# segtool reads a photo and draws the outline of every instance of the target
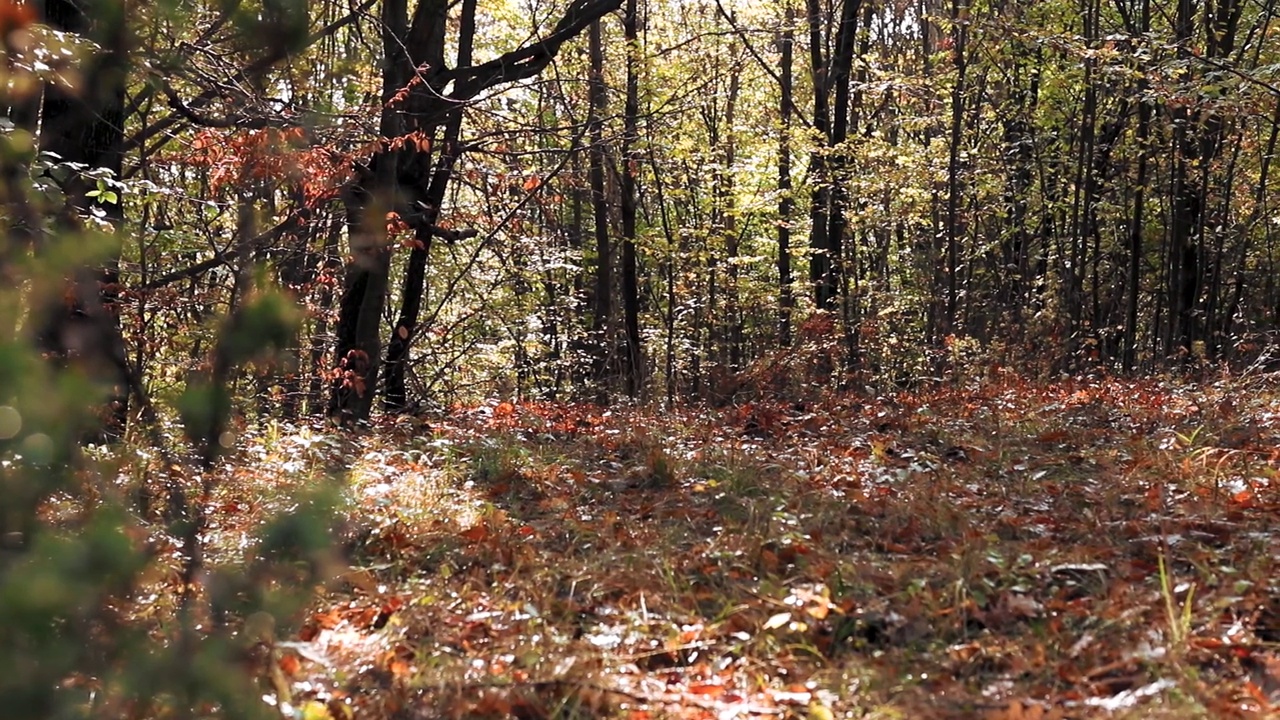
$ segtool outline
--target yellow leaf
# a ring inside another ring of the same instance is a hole
[[[331,720],[331,716],[328,709],[327,705],[315,700],[310,700],[300,710],[296,717],[300,720]]]
[[[834,720],[834,715],[831,709],[816,701],[811,701],[808,707],[807,716],[807,720]]]

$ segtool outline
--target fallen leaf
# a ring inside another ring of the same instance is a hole
[[[774,615],[767,619],[761,628],[765,630],[772,630],[786,626],[792,618],[792,613],[788,612],[782,612]]]
[[[477,543],[482,542],[488,538],[490,534],[488,528],[484,525],[475,525],[460,532],[459,536],[473,543]]]

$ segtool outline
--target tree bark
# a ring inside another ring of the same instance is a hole
[[[404,412],[410,408],[406,379],[409,351],[416,336],[425,288],[426,269],[433,237],[453,170],[461,151],[460,137],[464,114],[460,106],[448,120],[427,185],[417,201],[413,222],[415,228],[414,243],[409,256],[401,294],[401,306],[387,350],[384,401],[386,409],[391,412]],[[447,22],[447,4],[441,0],[419,3],[414,24],[437,29],[425,37],[424,59],[444,57],[444,28]],[[475,31],[476,0],[463,0],[457,54],[459,68],[470,65]],[[412,113],[409,117],[410,131],[431,132],[434,128],[416,127]],[[444,88],[428,86],[433,95],[441,92]]]
[[[642,160],[638,147],[639,88],[638,67],[639,40],[637,0],[625,0],[624,35],[626,47],[626,92],[623,122],[621,189],[620,209],[622,237],[622,291],[626,344],[624,362],[625,387],[629,397],[635,399],[639,397],[642,384],[643,360],[639,320],[640,304],[637,271],[637,180]]]
[[[1136,367],[1138,335],[1138,311],[1140,296],[1141,270],[1144,248],[1143,243],[1145,190],[1148,180],[1148,146],[1152,113],[1151,103],[1143,99],[1139,101],[1139,115],[1135,141],[1137,145],[1138,154],[1133,201],[1130,224],[1126,289],[1126,301],[1122,365],[1125,372],[1132,372]],[[1150,31],[1150,0],[1141,0],[1140,19],[1136,34],[1142,39]],[[1148,84],[1145,75],[1145,68],[1140,68],[1140,78],[1137,86],[1139,95],[1144,95]]]
[[[409,25],[407,0],[383,0],[380,22],[384,53],[381,100],[380,147],[345,194],[352,259],[347,263],[337,331],[335,365],[328,414],[343,423],[369,418],[381,364],[381,320],[389,284],[391,245],[386,221],[390,212],[418,237],[429,237],[440,203],[430,204],[421,179],[432,176],[429,152],[421,143],[460,112],[460,107],[491,87],[537,76],[554,58],[563,44],[621,5],[622,0],[574,0],[549,34],[539,41],[480,64],[447,68],[442,58],[448,6],[446,0],[428,0],[419,4]],[[407,343],[417,314],[411,304],[402,310],[395,337]],[[415,272],[407,281],[414,287],[421,286],[425,271],[427,240],[422,245]],[[406,348],[396,348],[394,357],[401,373]],[[395,387],[393,405],[404,405],[404,391]],[[404,137],[409,129],[416,131],[412,138]]]
[[[611,328],[613,311],[612,247],[608,224],[608,202],[605,185],[605,150],[603,132],[603,117],[606,110],[606,89],[603,76],[604,60],[600,22],[592,22],[589,31],[589,51],[590,73],[589,84],[590,114],[588,120],[588,133],[590,144],[588,169],[596,246],[596,276],[591,334],[594,352],[593,374],[596,387],[596,401],[601,405],[608,405],[611,383],[610,360],[613,353]]]
[[[828,232],[828,210],[830,202],[831,180],[828,175],[826,145],[830,139],[830,115],[827,77],[831,71],[824,55],[825,39],[823,31],[826,25],[819,0],[807,0],[807,20],[813,92],[813,106],[812,125],[823,143],[810,154],[809,171],[811,188],[810,207],[810,282],[813,288],[815,304],[819,309],[828,310],[834,306],[838,284],[833,276],[834,267]]]
[[[780,118],[778,168],[778,203],[777,262],[779,293],[778,346],[785,349],[791,345],[792,331],[792,318],[795,302],[793,294],[793,282],[791,264],[791,223],[794,210],[794,199],[792,195],[791,158],[791,133],[793,98],[793,83],[794,9],[787,1],[783,19],[784,27],[778,38],[780,53]]]
[[[963,142],[963,118],[967,77],[967,61],[966,52],[969,8],[966,0],[953,0],[951,21],[952,59],[956,74],[951,96],[951,110],[947,189],[946,264],[946,307],[942,325],[943,334],[954,333],[956,329],[959,292],[959,241],[962,233],[960,213],[962,186],[961,150]]]
[[[360,183],[350,188],[346,199],[351,257],[347,264],[337,326],[336,374],[331,391],[329,416],[343,423],[366,420],[371,413],[381,354],[380,324],[389,282],[391,248],[386,228],[386,214],[400,209],[399,167],[403,153],[392,151],[390,141],[404,135],[404,125],[400,111],[392,101],[414,73],[405,42],[408,31],[407,0],[383,0],[380,19],[384,55],[382,72],[380,133],[382,146],[361,174]]]

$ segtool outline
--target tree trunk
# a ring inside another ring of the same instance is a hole
[[[834,266],[828,235],[828,210],[830,202],[831,181],[827,171],[827,159],[825,144],[830,140],[830,113],[826,78],[830,72],[823,50],[825,46],[824,29],[826,25],[819,0],[807,0],[807,19],[814,104],[812,122],[822,144],[811,153],[809,165],[810,182],[812,187],[810,201],[810,276],[816,307],[825,310],[833,308],[838,285],[833,276]]]
[[[1139,103],[1139,115],[1135,141],[1137,145],[1138,155],[1133,202],[1130,224],[1126,289],[1126,302],[1122,367],[1127,372],[1132,372],[1136,366],[1138,333],[1137,329],[1140,294],[1141,270],[1144,248],[1143,242],[1145,190],[1148,180],[1148,146],[1152,113],[1152,104],[1144,99]],[[1143,38],[1150,29],[1150,0],[1143,0],[1137,34]],[[1145,95],[1147,84],[1144,67],[1140,67],[1140,79],[1138,83],[1139,96]]]
[[[44,8],[46,23],[57,30],[81,35],[97,43],[102,50],[84,66],[82,90],[78,92],[56,82],[45,86],[39,144],[41,151],[57,154],[63,163],[80,163],[88,170],[105,168],[118,180],[122,171],[125,85],[128,68],[128,32],[121,4],[104,0],[80,4],[66,0],[46,0]],[[48,301],[36,326],[39,347],[63,363],[73,364],[107,388],[108,411],[103,423],[90,434],[89,440],[118,440],[126,429],[131,378],[117,310],[119,279],[118,242],[110,258],[98,267],[80,267],[72,272],[70,292],[58,292]],[[80,218],[91,211],[99,213],[118,234],[124,221],[121,193],[116,188],[114,198],[88,194],[100,190],[98,184],[77,171],[62,186],[68,204],[61,210],[56,227],[64,234],[85,230]]]
[[[740,238],[736,192],[736,179],[733,168],[737,160],[736,129],[737,108],[741,86],[741,64],[735,57],[730,67],[729,85],[725,102],[721,148],[721,160],[717,180],[718,191],[717,204],[720,215],[721,231],[725,248],[726,270],[724,314],[727,324],[727,370],[734,375],[741,370],[743,361],[741,308],[739,283],[740,267],[738,262]]]
[[[1169,285],[1171,330],[1165,352],[1172,356],[1175,352],[1188,358],[1196,355],[1203,336],[1198,305],[1204,279],[1203,269],[1206,189],[1208,175],[1222,148],[1223,118],[1214,110],[1179,106],[1173,110],[1175,152],[1172,199],[1171,251],[1175,259]],[[1208,58],[1226,58],[1233,52],[1243,0],[1222,0],[1206,7],[1204,53]],[[1186,62],[1193,60],[1189,45],[1195,40],[1193,33],[1198,12],[1195,0],[1179,0],[1175,22],[1175,34],[1179,58]],[[1199,83],[1198,77],[1191,73],[1187,83]]]
[[[638,59],[639,47],[637,0],[625,0],[624,35],[626,47],[626,91],[622,145],[621,198],[620,208],[622,237],[622,292],[626,341],[624,364],[625,387],[629,397],[635,399],[639,397],[642,382],[643,362],[639,321],[640,304],[637,273],[636,240],[637,226],[637,180],[642,160],[638,148],[638,129],[639,99]]]
[[[778,40],[781,55],[780,64],[780,117],[778,171],[779,202],[778,207],[777,260],[779,295],[778,346],[785,349],[791,345],[794,302],[791,262],[791,224],[794,207],[791,172],[791,132],[793,97],[793,80],[794,10],[788,1],[784,9],[783,30]]]
[[[425,287],[426,268],[433,237],[454,166],[461,152],[460,136],[464,113],[460,107],[448,118],[435,164],[429,175],[429,183],[421,193],[414,219],[415,237],[408,261],[401,296],[401,306],[387,350],[384,404],[388,412],[404,412],[410,408],[406,380],[409,351],[416,335]],[[447,24],[447,4],[441,0],[419,3],[414,24],[432,28],[428,42],[420,57],[429,62],[444,55],[444,29]],[[470,66],[475,30],[476,0],[463,0],[457,54],[457,67]],[[417,130],[425,136],[432,134],[435,128],[415,127],[411,113],[409,131]],[[440,93],[444,88],[437,83],[428,85],[433,93]]]
[[[947,191],[946,262],[946,308],[942,324],[943,334],[955,332],[957,320],[959,265],[959,242],[962,232],[960,214],[960,203],[962,190],[961,159],[963,120],[967,75],[966,46],[967,42],[969,9],[966,0],[953,0],[952,9],[951,53],[956,75],[951,97],[951,124],[950,128]]]
[[[588,120],[588,132],[590,143],[588,172],[591,193],[597,261],[592,324],[592,340],[594,347],[594,379],[596,386],[596,402],[605,406],[609,400],[611,377],[609,366],[613,352],[612,341],[612,249],[608,223],[608,208],[605,184],[605,152],[603,132],[603,117],[606,110],[606,88],[604,82],[604,55],[600,22],[596,21],[589,27],[589,51],[590,73],[589,83],[590,113]]]
[[[341,421],[364,420],[370,415],[381,359],[380,323],[389,283],[391,244],[387,229],[389,214],[418,238],[432,234],[440,203],[431,206],[421,184],[424,178],[433,177],[428,148],[422,147],[435,129],[457,115],[461,106],[494,86],[534,77],[554,59],[563,44],[621,4],[621,0],[581,0],[572,4],[545,39],[480,64],[448,68],[443,61],[443,34],[447,26],[447,0],[427,0],[417,6],[412,27],[408,22],[407,0],[382,0],[381,30],[384,54],[381,98],[380,147],[345,194],[352,258],[347,264],[337,332],[335,371],[328,413]],[[417,312],[410,305],[394,335],[402,341],[408,341]],[[427,248],[423,241],[416,278],[408,278],[412,287],[421,287]],[[404,392],[397,388],[394,402],[402,404]],[[397,364],[401,366],[405,350],[396,349]],[[412,138],[404,137],[409,127],[416,131]]]
[[[381,93],[382,111],[379,130],[383,145],[361,174],[360,184],[351,188],[346,199],[351,260],[347,264],[337,326],[336,366],[339,372],[333,383],[328,414],[341,422],[366,420],[371,412],[381,356],[380,324],[389,282],[391,246],[386,229],[386,215],[400,209],[399,167],[403,153],[392,150],[389,142],[404,135],[404,128],[400,108],[393,105],[393,99],[407,83],[414,71],[404,43],[408,32],[407,0],[382,0],[381,31],[384,52]]]

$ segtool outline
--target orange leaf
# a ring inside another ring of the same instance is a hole
[[[482,542],[489,537],[490,533],[487,527],[483,525],[475,525],[459,533],[461,537],[471,542],[476,543]]]
[[[286,654],[280,657],[278,664],[282,672],[287,676],[293,676],[297,675],[301,668],[299,657],[292,654]]]
[[[1256,683],[1251,681],[1245,681],[1244,686],[1245,693],[1249,696],[1263,708],[1269,708],[1270,703],[1266,695]]]
[[[332,609],[326,612],[314,614],[313,619],[318,627],[324,629],[331,629],[336,627],[342,622],[342,616],[336,609]]]
[[[4,0],[0,5],[0,34],[6,35],[15,30],[27,27],[36,21],[34,3],[26,2],[16,2],[12,0]]]
[[[388,664],[387,670],[394,676],[401,677],[408,675],[410,670],[410,665],[406,660],[396,657],[391,660]]]

